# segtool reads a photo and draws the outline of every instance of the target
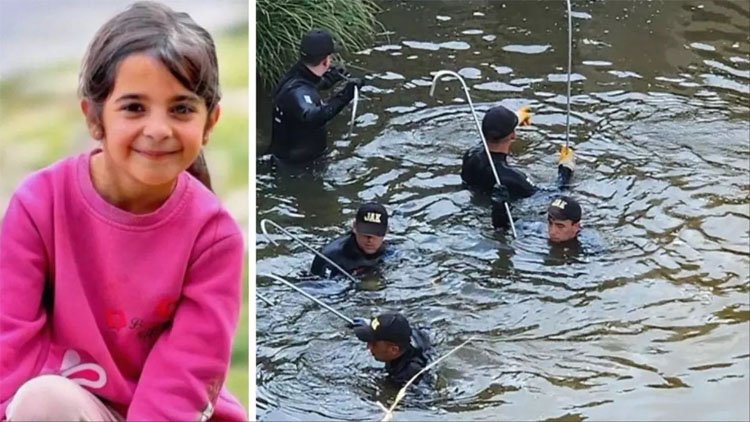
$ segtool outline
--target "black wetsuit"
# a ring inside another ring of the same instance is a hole
[[[431,344],[426,334],[421,330],[414,328],[412,331],[412,343],[402,355],[395,360],[386,363],[385,368],[388,374],[388,380],[398,387],[403,387],[408,381],[428,364],[430,359],[428,354],[431,350]],[[422,376],[416,382],[420,381],[423,377]]]
[[[463,182],[469,187],[484,192],[491,192],[492,188],[497,184],[494,176],[483,145],[481,143],[470,149],[464,154],[461,175]],[[538,189],[525,174],[518,170],[511,167],[507,162],[507,155],[503,153],[491,152],[493,162],[497,171],[501,182],[507,189],[511,200],[528,197],[534,194]]]
[[[322,254],[329,258],[350,274],[356,274],[374,266],[378,265],[386,252],[386,242],[373,254],[367,254],[357,245],[354,233],[350,233],[332,242],[322,249]],[[339,275],[340,271],[318,256],[316,256],[313,261],[310,271],[311,273],[322,277]]]
[[[503,202],[529,197],[540,190],[552,190],[549,188],[538,187],[522,172],[509,166],[506,153],[490,152],[501,182],[507,191],[507,198],[497,197],[493,191],[496,182],[483,145],[481,143],[470,149],[464,154],[461,176],[463,181],[468,187],[484,192],[492,192],[492,222],[494,227],[508,228],[509,224]],[[565,188],[569,183],[573,173],[571,169],[562,165],[558,165],[557,189]]]
[[[351,101],[352,97],[343,90],[331,97],[328,102],[323,102],[318,89],[326,89],[321,84],[321,78],[312,73],[303,63],[298,62],[287,73],[278,84],[273,93],[273,112],[272,135],[270,151],[276,158],[289,162],[297,163],[308,162],[324,154],[327,147],[326,131],[325,124],[334,117]]]

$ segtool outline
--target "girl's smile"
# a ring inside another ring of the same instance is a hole
[[[180,153],[183,150],[165,151],[146,149],[132,148],[133,151],[142,155],[148,158],[157,160],[172,155]]]

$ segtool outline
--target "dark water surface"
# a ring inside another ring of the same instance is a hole
[[[558,146],[564,141],[567,38],[565,2],[514,1],[385,3],[380,19],[391,33],[379,36],[372,48],[346,59],[370,71],[352,140],[346,140],[349,108],[329,127],[334,148],[327,161],[306,172],[275,168],[267,158],[258,158],[258,219],[272,218],[318,248],[345,231],[361,201],[381,200],[392,213],[390,238],[401,254],[355,287],[342,280],[297,282],[349,316],[367,316],[389,309],[401,309],[415,324],[429,325],[440,355],[474,335],[476,340],[444,361],[439,367],[440,383],[436,392],[407,397],[395,413],[398,420],[533,420],[564,417],[570,420],[750,420],[750,51],[750,2],[742,1],[574,1],[572,137],[579,159],[572,193],[585,207],[581,250],[562,250],[547,245],[543,214],[552,194],[541,194],[514,205],[520,238],[491,231],[487,201],[460,188],[461,154],[479,139],[459,82],[441,81],[433,99],[428,94],[433,73],[446,68],[464,75],[480,117],[493,104],[534,107],[533,127],[520,129],[513,161],[540,184],[553,183]],[[390,405],[394,393],[380,387],[381,367],[335,318],[285,287],[260,278],[257,291],[280,303],[274,307],[258,304],[258,416],[268,420],[379,420],[384,414],[375,401]],[[298,280],[314,256],[295,243],[269,244],[258,231],[257,270]],[[267,92],[258,92],[259,152],[264,151],[269,139],[270,111]]]

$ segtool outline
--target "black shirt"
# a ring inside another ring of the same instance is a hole
[[[492,188],[497,184],[494,176],[483,145],[481,143],[470,149],[464,154],[461,175],[463,182],[471,188],[486,192],[491,192]],[[492,152],[491,156],[501,182],[507,189],[511,200],[528,197],[534,194],[538,189],[524,173],[510,166],[507,162],[507,155],[503,153]]]
[[[273,116],[270,152],[278,159],[297,163],[308,162],[324,154],[327,147],[326,131],[325,127],[326,123],[338,114],[348,103],[351,99],[346,98],[343,91],[333,96],[327,103],[323,101],[318,90],[321,78],[314,74],[302,63],[298,61],[279,82],[273,93]]]
[[[431,345],[427,336],[423,331],[416,328],[412,330],[412,343],[400,357],[392,361],[386,363],[385,368],[388,374],[388,380],[401,389],[411,378],[428,365],[430,359],[428,355],[431,349]],[[414,382],[420,382],[424,375]]]
[[[332,242],[322,249],[322,254],[329,258],[350,274],[354,274],[378,265],[386,251],[386,242],[373,254],[367,254],[357,245],[354,233],[350,233]],[[310,271],[311,273],[322,277],[339,275],[340,271],[318,256],[316,256],[313,261]]]

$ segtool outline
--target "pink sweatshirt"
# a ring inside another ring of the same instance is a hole
[[[164,420],[195,421],[213,412],[212,420],[248,420],[240,403],[223,388],[230,362],[231,344],[237,325],[241,299],[241,283],[244,249],[242,236],[237,224],[209,190],[183,171],[172,194],[158,210],[148,214],[134,215],[109,204],[95,191],[89,171],[90,152],[61,161],[28,177],[12,197],[0,231],[0,418],[19,386],[40,374],[59,374],[79,383],[130,420]]]

